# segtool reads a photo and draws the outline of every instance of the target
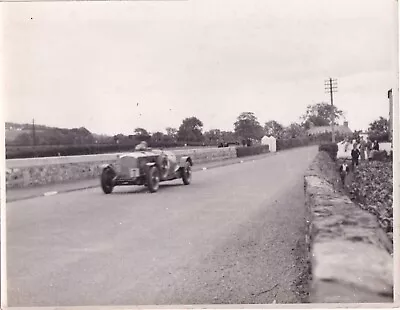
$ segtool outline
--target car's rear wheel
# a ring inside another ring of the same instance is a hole
[[[153,166],[149,168],[147,175],[147,187],[148,187],[150,192],[152,193],[156,192],[159,188],[160,178],[160,174],[159,169],[155,166]]]
[[[185,185],[189,185],[191,183],[192,175],[192,166],[190,162],[188,160],[183,168],[182,175],[182,180],[184,184]]]
[[[104,169],[101,176],[101,185],[102,189],[105,194],[109,194],[112,193],[114,187],[113,180],[115,176],[115,174],[113,170],[109,168],[105,169]]]

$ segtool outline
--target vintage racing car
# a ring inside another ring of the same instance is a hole
[[[156,192],[159,188],[159,183],[163,181],[167,181],[181,178],[185,185],[189,185],[192,177],[192,159],[188,156],[177,157],[173,152],[161,150],[155,150],[148,149],[140,151],[136,151],[118,156],[116,165],[108,164],[103,166],[101,176],[101,185],[102,189],[105,194],[110,194],[115,186],[130,185],[146,185],[151,193]]]

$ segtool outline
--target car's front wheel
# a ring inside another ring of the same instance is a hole
[[[187,161],[182,169],[182,180],[184,184],[185,185],[189,185],[191,183],[192,175],[192,166],[189,161]]]
[[[114,187],[113,180],[115,176],[115,173],[109,168],[105,169],[104,169],[101,176],[101,185],[102,189],[105,194],[109,194],[112,193]]]
[[[150,192],[152,193],[156,192],[159,188],[160,178],[160,174],[159,170],[156,166],[152,166],[148,171],[147,176],[147,187],[148,187]]]

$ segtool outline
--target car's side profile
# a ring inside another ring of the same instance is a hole
[[[188,186],[191,182],[193,161],[189,156],[183,156],[179,158],[173,153],[169,151],[157,150],[148,150],[150,149],[120,155],[115,165],[110,164],[103,166],[101,177],[101,186],[104,193],[111,194],[115,186],[132,185],[146,185],[151,193],[156,192],[159,188],[160,182],[172,180],[181,178],[184,184]]]

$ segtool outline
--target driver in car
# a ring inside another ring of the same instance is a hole
[[[148,149],[148,145],[146,141],[142,141],[135,147],[135,151],[146,151]]]

